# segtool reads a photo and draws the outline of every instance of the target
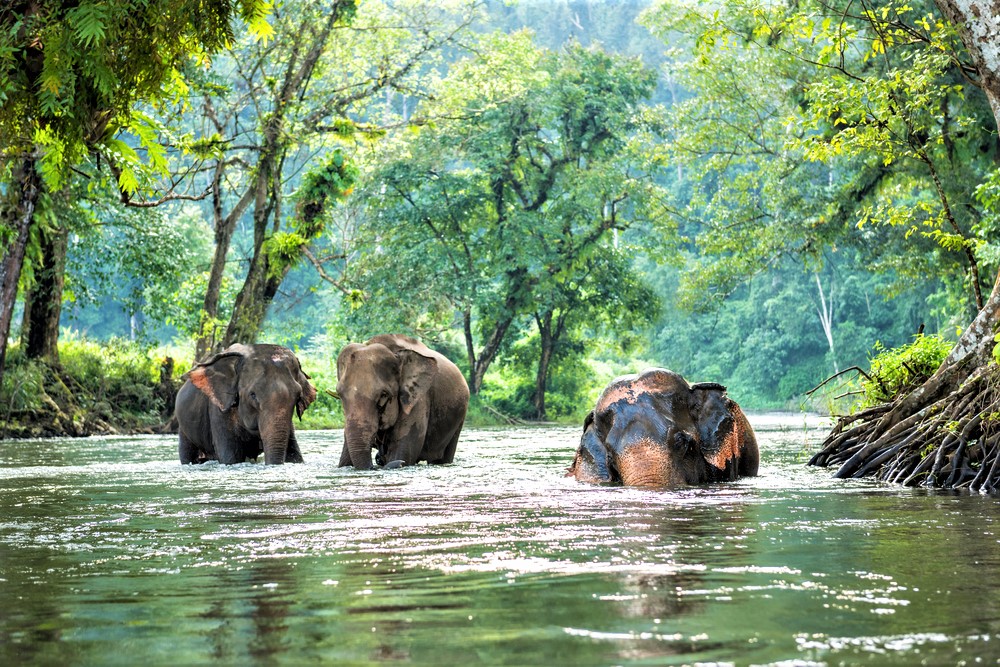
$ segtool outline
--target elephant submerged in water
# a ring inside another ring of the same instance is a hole
[[[665,369],[655,368],[615,379],[601,394],[594,409],[585,419],[583,436],[568,474],[579,480],[594,483],[619,483],[630,486],[663,487],[733,480],[741,476],[754,476],[758,473],[759,453],[753,430],[738,405],[727,396],[725,386],[713,383],[690,384],[678,374]]]
[[[316,399],[316,392],[293,352],[285,347],[267,344],[235,345],[199,363],[185,376],[186,381],[177,394],[175,408],[179,431],[179,455],[181,463],[195,463],[212,460],[228,464],[254,460],[263,452],[267,465],[303,461],[295,436],[292,420],[293,411],[299,415]]]
[[[412,338],[393,334],[374,336],[364,344],[349,343],[339,354],[337,364],[338,382],[337,389],[345,414],[344,445],[339,465],[363,469],[372,468],[372,449],[377,450],[376,464],[394,467],[426,461],[432,464],[452,463],[467,410],[470,393],[462,373],[451,361]]]

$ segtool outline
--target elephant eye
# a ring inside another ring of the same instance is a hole
[[[250,399],[255,402],[257,401],[256,393],[251,391],[249,395]]]
[[[672,442],[673,446],[682,452],[685,452],[695,445],[694,439],[688,434],[682,431],[676,433]]]

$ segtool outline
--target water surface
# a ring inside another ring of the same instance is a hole
[[[829,471],[803,465],[826,432],[817,419],[750,416],[763,450],[760,477],[697,489],[654,491],[582,485],[564,476],[580,433],[576,428],[472,429],[463,433],[455,465],[360,473],[336,467],[342,443],[340,431],[300,433],[305,465],[180,466],[174,438],[154,436],[0,442],[0,664],[119,665],[237,664],[636,665],[693,664],[994,664],[1000,657],[1000,509],[995,498],[955,495],[832,479]]]

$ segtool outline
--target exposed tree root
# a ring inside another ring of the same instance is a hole
[[[810,460],[809,465],[840,466],[834,476],[841,478],[869,477],[910,486],[959,489],[988,493],[1000,490],[1000,369],[993,363],[969,370],[968,365],[958,364],[943,368],[920,386],[902,394],[894,401],[840,419],[818,453]]]

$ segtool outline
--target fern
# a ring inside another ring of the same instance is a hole
[[[67,20],[74,30],[78,40],[89,49],[102,43],[105,37],[108,21],[107,9],[102,2],[87,2],[67,12]]]

